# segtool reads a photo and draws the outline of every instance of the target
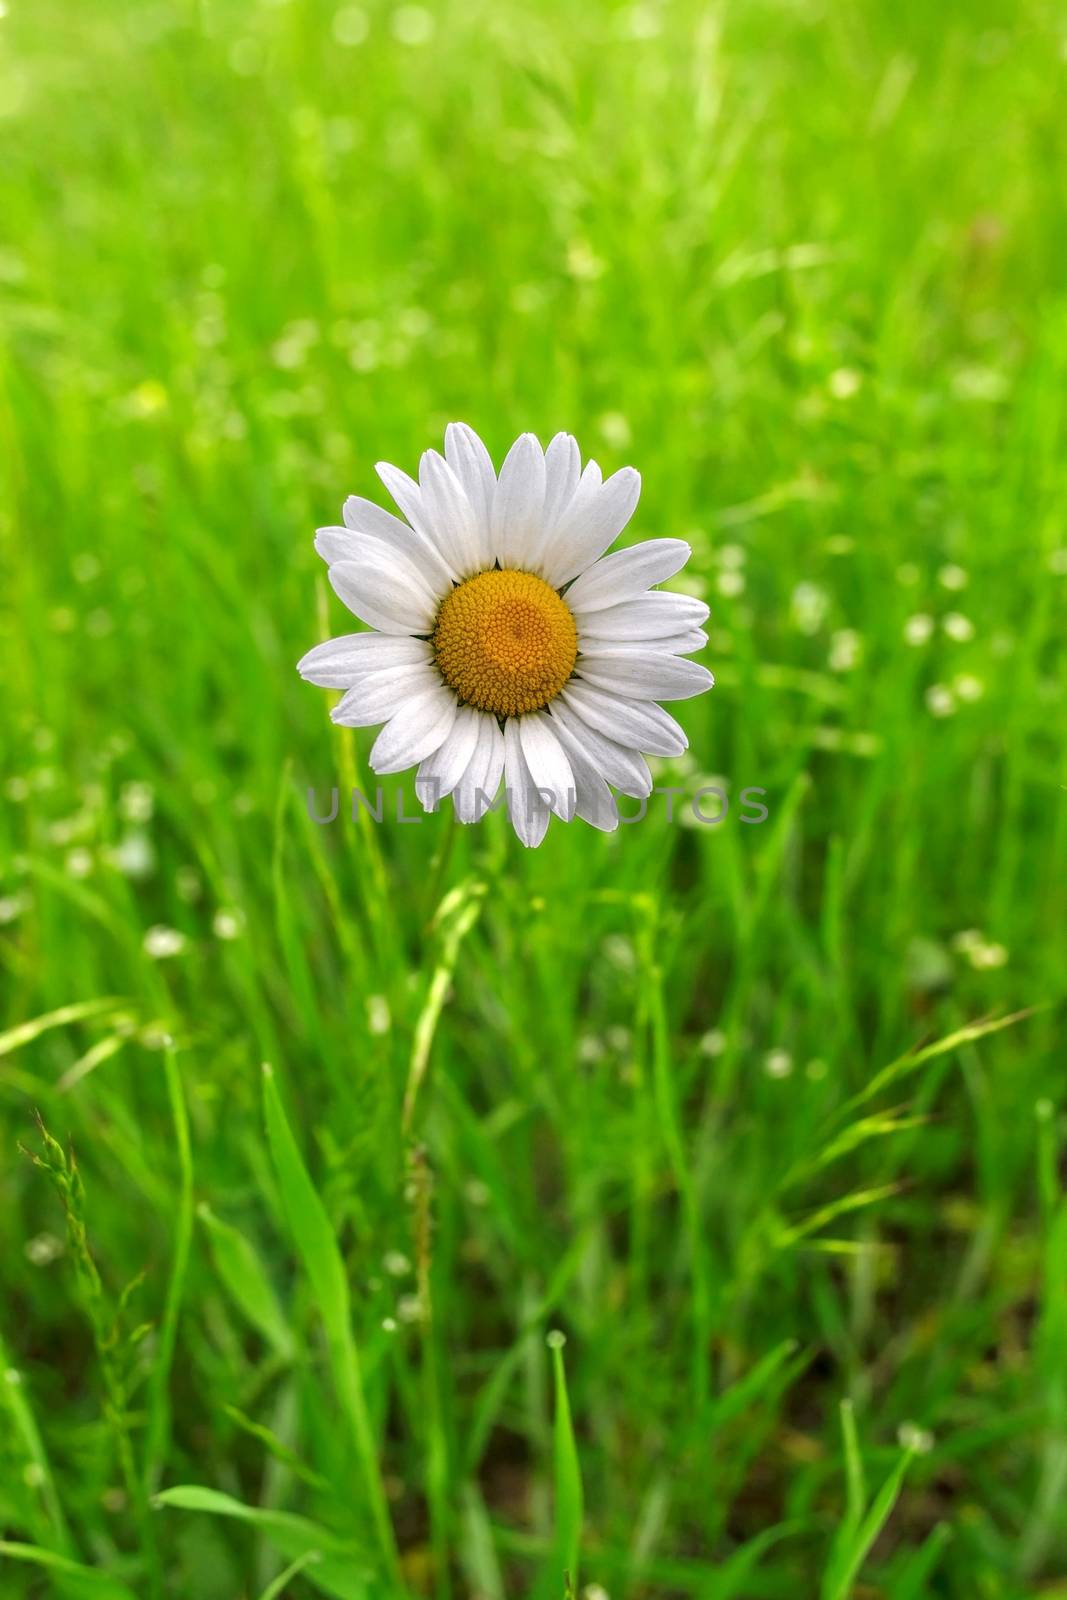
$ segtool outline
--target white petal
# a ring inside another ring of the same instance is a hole
[[[545,458],[539,443],[533,434],[525,433],[514,442],[503,464],[494,494],[491,517],[494,555],[502,567],[517,567],[527,569],[541,547],[543,531],[542,519],[545,493]]]
[[[701,626],[708,619],[709,609],[704,602],[690,596],[663,591],[653,591],[642,597],[591,612],[579,621],[579,639],[649,640],[662,638]]]
[[[331,719],[335,724],[356,727],[371,726],[386,722],[414,698],[440,685],[440,676],[432,665],[423,664],[396,666],[365,674],[343,697],[330,713]]]
[[[328,578],[337,595],[351,611],[369,625],[387,633],[428,634],[432,632],[437,608],[437,601],[414,566],[405,558],[375,542],[373,553],[369,551],[357,561],[340,561],[329,567]]]
[[[629,796],[641,798],[650,795],[653,786],[651,773],[642,755],[635,749],[626,747],[600,732],[557,697],[552,703],[549,714],[586,755],[607,782]]]
[[[559,727],[557,732],[571,766],[576,789],[575,814],[601,831],[612,832],[619,827],[619,813],[615,799],[605,779],[597,769],[589,754],[565,728]]]
[[[545,453],[546,471],[546,482],[543,515],[543,526],[549,531],[571,499],[578,485],[581,474],[581,464],[579,448],[574,438],[567,433],[558,433],[551,441]]]
[[[674,539],[654,539],[620,550],[602,558],[580,575],[566,593],[567,603],[578,618],[587,611],[594,611],[640,596],[653,585],[664,581],[676,573],[689,559],[691,548],[685,541]]]
[[[466,424],[452,423],[445,429],[445,457],[463,487],[478,522],[481,546],[488,557],[485,566],[492,566],[491,513],[497,478],[488,450],[476,432]]]
[[[564,821],[570,821],[574,813],[576,794],[572,770],[556,731],[543,712],[524,715],[517,719],[522,751],[533,782],[550,809]]]
[[[478,714],[478,740],[465,772],[453,790],[453,807],[457,820],[465,824],[480,821],[495,798],[499,788],[504,764],[504,740],[495,718],[486,714]]]
[[[363,546],[361,539],[346,527],[326,526],[315,530],[314,547],[318,555],[329,564],[348,559],[357,560]]]
[[[481,714],[469,706],[459,706],[451,731],[442,744],[420,764],[415,782],[416,792],[426,811],[436,810],[440,799],[451,793],[467,771],[478,743]]]
[[[441,599],[453,588],[452,574],[436,550],[431,548],[422,537],[397,519],[390,518],[401,536],[381,536],[376,532],[355,532],[346,527],[325,527],[317,530],[314,542],[316,553],[331,566],[343,561],[362,562],[367,556],[399,554],[413,566],[423,582]]]
[[[706,646],[709,637],[703,629],[693,628],[681,633],[653,639],[610,639],[586,638],[583,649],[588,652],[609,651],[623,653],[643,653],[652,650],[661,655],[687,655],[700,650]]]
[[[713,674],[700,664],[671,655],[662,655],[656,649],[642,650],[632,649],[594,650],[583,652],[577,664],[581,679],[607,691],[627,696],[654,699],[686,699],[710,689],[714,683]]]
[[[552,532],[544,554],[543,577],[554,586],[560,587],[595,562],[614,541],[629,521],[636,507],[641,487],[640,475],[632,467],[624,467],[595,489],[585,476]]]
[[[297,665],[297,670],[306,681],[328,688],[349,688],[366,672],[404,665],[414,665],[431,662],[432,656],[429,644],[420,639],[403,635],[368,632],[342,636],[326,641],[307,652]]]
[[[408,556],[424,574],[431,587],[443,596],[451,585],[453,575],[432,543],[404,522],[371,501],[351,495],[345,502],[343,512],[344,525],[358,535],[366,534],[392,546]],[[327,556],[326,559],[341,559]]]
[[[492,565],[487,533],[483,541],[482,527],[458,478],[444,458],[434,451],[425,451],[420,462],[420,481],[424,510],[436,542],[450,568],[463,579]]]
[[[397,711],[380,732],[371,750],[369,759],[372,770],[379,774],[397,772],[420,762],[438,748],[450,732],[457,710],[457,703],[454,693],[443,686],[436,686],[417,695]]]
[[[655,640],[656,650],[675,655],[686,655],[700,651],[707,645],[708,635],[703,629],[695,628],[681,634],[673,635]],[[620,646],[621,649],[629,646]]]
[[[504,727],[504,747],[505,755],[504,772],[508,811],[514,829],[521,842],[529,848],[536,848],[542,841],[548,826],[549,808],[540,798],[523,754],[517,718],[509,718]]]
[[[400,469],[387,463],[378,463],[375,470],[415,531],[447,564],[445,552],[438,540],[426,506],[420,485]],[[452,577],[458,577],[458,572],[453,572]]]
[[[687,748],[688,741],[684,732],[671,716],[652,701],[625,698],[599,690],[589,685],[572,681],[559,698],[593,728],[619,744],[649,754],[675,757]]]

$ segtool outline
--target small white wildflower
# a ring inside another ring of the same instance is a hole
[[[712,1029],[705,1033],[699,1041],[698,1047],[701,1053],[712,1058],[719,1056],[725,1051],[727,1044],[727,1038],[724,1032],[718,1029]]]
[[[727,598],[737,598],[745,592],[746,584],[745,574],[740,570],[725,569],[719,572],[715,580],[715,586],[719,594]]]
[[[415,5],[401,5],[393,14],[391,26],[394,37],[401,43],[413,46],[425,44],[432,38],[435,30],[435,23],[433,15],[423,7]]]
[[[601,1585],[597,1583],[592,1583],[584,1587],[582,1593],[582,1600],[610,1600],[609,1592]]]
[[[961,702],[970,703],[976,702],[982,698],[985,692],[985,686],[983,680],[974,674],[965,673],[957,675],[953,680],[952,687],[954,693]]]
[[[364,42],[369,34],[369,20],[365,11],[360,6],[351,5],[345,6],[335,13],[332,24],[332,33],[335,40],[344,47],[354,47]]]
[[[0,927],[14,922],[31,904],[28,894],[20,892],[0,898]]]
[[[154,809],[154,794],[150,785],[141,781],[132,781],[125,784],[120,792],[119,803],[120,813],[127,822],[144,823],[151,819]]]
[[[811,582],[802,582],[794,588],[791,598],[791,613],[794,624],[802,634],[811,636],[818,632],[826,617],[829,607],[829,596],[823,588]]]
[[[238,910],[227,908],[218,908],[214,914],[212,922],[212,931],[215,937],[221,941],[231,941],[240,937],[244,928],[244,915]]]
[[[726,570],[739,570],[744,567],[747,559],[747,552],[743,546],[729,542],[718,549],[716,557],[719,566]]]
[[[950,563],[942,566],[938,573],[938,580],[942,586],[949,591],[958,592],[966,587],[969,580],[968,575],[964,568],[956,564]]]
[[[992,970],[1005,966],[1009,959],[1009,953],[1006,947],[1002,943],[981,943],[969,952],[969,958],[972,966],[977,970]]]
[[[610,411],[603,414],[598,421],[598,431],[609,446],[620,451],[628,448],[632,442],[632,431],[626,417],[619,411]]]
[[[901,1423],[897,1433],[898,1442],[901,1448],[919,1454],[927,1454],[932,1450],[935,1442],[933,1434],[929,1431],[910,1421]]]
[[[47,834],[50,842],[59,846],[68,845],[83,835],[92,827],[92,818],[83,812],[64,818],[58,819],[48,825]]]
[[[146,954],[153,959],[167,959],[181,954],[187,945],[186,936],[178,930],[162,925],[156,925],[147,930],[143,942],[143,947]]]
[[[942,629],[948,637],[957,642],[967,642],[973,639],[975,632],[974,624],[969,618],[958,612],[950,612],[945,615],[942,621]]]
[[[392,1024],[391,1014],[388,1001],[384,995],[376,994],[367,995],[365,1003],[369,1030],[373,1036],[383,1036],[389,1032]]]
[[[42,1232],[27,1240],[24,1247],[25,1256],[34,1266],[47,1266],[63,1254],[64,1246],[62,1240],[52,1233]]]
[[[1010,391],[1010,382],[1006,373],[992,367],[973,364],[960,367],[952,376],[953,389],[961,399],[982,402],[994,402],[1002,400]]]
[[[82,879],[90,875],[93,869],[93,857],[90,851],[83,847],[78,847],[69,851],[65,859],[65,867],[68,874],[77,879]]]
[[[30,793],[30,786],[26,779],[19,775],[15,775],[6,780],[4,787],[5,796],[10,800],[16,803],[20,803],[26,800]]]
[[[851,368],[843,367],[834,371],[830,376],[828,382],[829,391],[834,398],[843,400],[853,397],[859,390],[862,384],[862,378],[860,373]]]
[[[79,584],[89,583],[99,576],[101,571],[101,566],[97,557],[90,552],[83,552],[74,558],[72,565],[72,572],[75,579]]]
[[[382,1265],[387,1274],[393,1277],[403,1277],[411,1271],[411,1263],[408,1257],[401,1251],[393,1250],[386,1253],[382,1260]]]
[[[619,36],[625,39],[641,41],[657,37],[662,30],[662,18],[652,6],[636,4],[618,15],[617,27]]]
[[[396,1314],[399,1321],[410,1324],[422,1321],[424,1310],[421,1298],[418,1294],[410,1294],[401,1297],[396,1306]]]
[[[834,632],[831,637],[828,665],[833,672],[846,672],[855,668],[859,662],[862,652],[862,641],[860,636],[854,629],[842,629]]]
[[[611,1049],[619,1053],[624,1053],[630,1048],[631,1040],[630,1030],[625,1027],[616,1025],[608,1028],[606,1034],[607,1043]]]
[[[679,573],[673,583],[672,590],[679,593],[698,600],[706,600],[709,584],[703,576],[696,574]]]
[[[914,647],[919,647],[927,643],[933,635],[935,626],[934,618],[930,615],[925,613],[916,613],[907,619],[904,626],[904,638],[906,643]]]
[[[464,1189],[465,1196],[470,1204],[479,1207],[487,1206],[491,1198],[491,1191],[485,1182],[476,1178],[467,1179]]]
[[[585,1034],[580,1037],[578,1043],[578,1057],[581,1061],[592,1064],[602,1060],[606,1052],[604,1043],[598,1035]]]
[[[925,699],[927,708],[931,715],[942,718],[952,715],[956,709],[956,700],[951,690],[943,684],[934,684],[927,689]]]
[[[780,1048],[768,1052],[764,1059],[764,1070],[769,1077],[776,1079],[783,1079],[791,1075],[793,1071],[793,1059],[789,1052]]]
[[[604,955],[611,965],[622,971],[632,972],[636,967],[636,957],[632,943],[629,939],[622,935],[613,934],[606,937],[603,943]]]
[[[382,1319],[381,1324],[382,1330],[388,1333],[392,1333],[397,1330],[398,1324],[395,1318],[388,1316]]]
[[[961,930],[952,936],[950,943],[952,948],[958,952],[965,954],[981,945],[985,941],[981,930],[970,928]]]
[[[109,853],[109,861],[123,875],[135,880],[142,879],[152,874],[155,864],[155,851],[151,841],[146,834],[139,832],[130,832],[123,836]]]

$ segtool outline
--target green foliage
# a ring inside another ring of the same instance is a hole
[[[1061,17],[1035,0],[950,0],[944,5],[465,0],[5,0],[0,19],[0,1586],[4,1600],[307,1600],[317,1592],[379,1600],[559,1600],[565,1588],[638,1600],[1035,1600],[1067,1572],[1067,1225],[1063,1187],[1067,315]],[[384,500],[373,462],[416,463],[453,417],[479,427],[498,462],[519,431],[570,429],[607,472],[630,460],[644,476],[632,537],[685,536],[694,558],[675,583],[709,599],[712,694],[677,707],[691,749],[657,768],[647,815],[609,837],[554,821],[540,851],[523,853],[499,815],[474,830],[415,813],[406,779],[385,780],[383,824],[348,812],[352,787],[373,798],[368,733],[338,729],[293,665],[310,644],[349,627],[310,543],[351,492]],[[731,796],[725,820],[702,825],[692,800],[714,784]],[[306,800],[338,786],[339,820],[317,825]],[[765,788],[766,822],[740,822],[745,786]],[[566,1329],[567,1372],[545,1334]]]

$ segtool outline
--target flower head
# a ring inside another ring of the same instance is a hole
[[[342,526],[319,529],[315,542],[337,596],[372,630],[329,640],[304,655],[297,668],[308,682],[346,691],[330,716],[343,726],[383,725],[369,756],[375,773],[392,773],[417,765],[416,790],[427,811],[449,794],[460,822],[477,821],[494,803],[503,777],[512,824],[525,845],[538,845],[553,813],[568,822],[576,815],[607,832],[619,824],[612,787],[629,796],[647,797],[653,784],[644,755],[677,756],[688,746],[685,733],[656,701],[687,698],[712,687],[712,674],[684,657],[706,644],[704,602],[653,587],[677,573],[691,553],[684,540],[660,538],[605,555],[635,512],[640,476],[628,466],[605,480],[594,461],[582,466],[575,439],[559,433],[545,451],[531,433],[513,444],[497,476],[482,440],[465,424],[446,428],[444,454],[424,452],[417,481],[386,463],[376,469],[406,521],[354,495],[345,502]]]

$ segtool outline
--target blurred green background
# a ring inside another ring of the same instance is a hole
[[[1062,1166],[1067,825],[1064,755],[1067,18],[1039,0],[562,4],[5,0],[0,7],[0,590],[4,768],[0,835],[0,1589],[5,1597],[563,1600],[565,1567],[585,1600],[926,1600],[1067,1595],[1067,1225]],[[767,788],[765,825],[668,823],[664,801],[611,838],[554,822],[540,851],[524,853],[499,815],[479,827],[311,824],[304,794],[360,781],[370,739],[329,725],[329,697],[297,680],[296,658],[346,621],[310,544],[350,491],[383,499],[372,463],[413,464],[454,417],[482,431],[498,463],[518,432],[571,430],[608,471],[632,461],[646,485],[629,537],[686,536],[696,555],[678,583],[709,599],[714,693],[679,708],[692,748],[662,783]]]

